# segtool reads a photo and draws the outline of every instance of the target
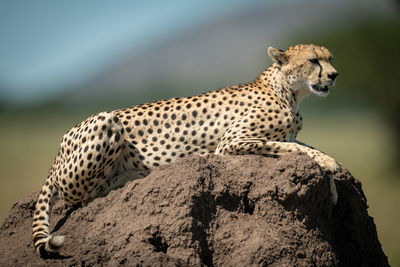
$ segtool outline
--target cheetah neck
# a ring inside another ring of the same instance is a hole
[[[294,86],[289,83],[279,67],[275,65],[272,65],[263,72],[257,79],[258,83],[262,83],[262,88],[270,92],[272,91],[281,101],[292,107],[295,112],[298,112],[299,106],[301,102],[304,98],[310,92],[301,86]]]

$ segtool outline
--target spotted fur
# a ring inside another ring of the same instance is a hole
[[[299,103],[307,94],[328,95],[328,86],[333,85],[337,73],[331,64],[332,55],[325,47],[312,45],[295,45],[284,51],[270,47],[267,52],[274,63],[252,82],[224,88],[196,96],[157,101],[110,112],[103,112],[91,117],[69,130],[62,138],[60,148],[39,195],[33,221],[33,240],[38,253],[57,253],[64,240],[64,236],[51,236],[49,229],[49,219],[51,212],[51,205],[56,196],[61,196],[66,202],[85,205],[94,198],[107,194],[110,190],[122,186],[126,181],[144,177],[156,167],[192,154],[249,154],[280,155],[291,152],[300,152],[309,155],[328,173],[336,172],[338,165],[335,160],[319,151],[297,141],[296,137],[302,126],[302,119],[299,112]],[[337,198],[335,186],[331,178],[331,188],[334,203]]]

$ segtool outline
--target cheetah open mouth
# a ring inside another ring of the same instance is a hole
[[[321,95],[327,95],[329,93],[329,89],[328,86],[313,85],[311,86],[312,92],[313,90],[316,94]]]

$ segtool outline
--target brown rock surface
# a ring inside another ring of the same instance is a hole
[[[56,233],[66,235],[66,240],[59,257],[42,259],[35,253],[31,239],[31,223],[37,192],[17,201],[5,218],[0,230],[0,266],[115,266],[119,264],[146,266],[324,266],[387,266],[388,262],[379,243],[373,219],[368,215],[366,201],[359,182],[345,170],[335,176],[339,197],[337,206],[332,205],[328,179],[324,177],[318,165],[306,156],[292,154],[278,158],[256,156],[195,156],[182,159],[174,163],[160,167],[144,179],[129,182],[122,188],[111,192],[107,197],[96,199],[85,208],[71,209],[65,206],[62,201],[58,201],[53,210],[52,225],[58,229]]]

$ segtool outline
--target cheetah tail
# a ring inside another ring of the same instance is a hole
[[[32,235],[33,240],[36,251],[41,255],[48,254],[53,254],[58,253],[59,249],[64,243],[64,236],[51,236],[49,228],[51,209],[52,205],[56,197],[57,192],[52,183],[49,177],[42,188],[37,201],[35,209],[32,227],[33,234]]]

